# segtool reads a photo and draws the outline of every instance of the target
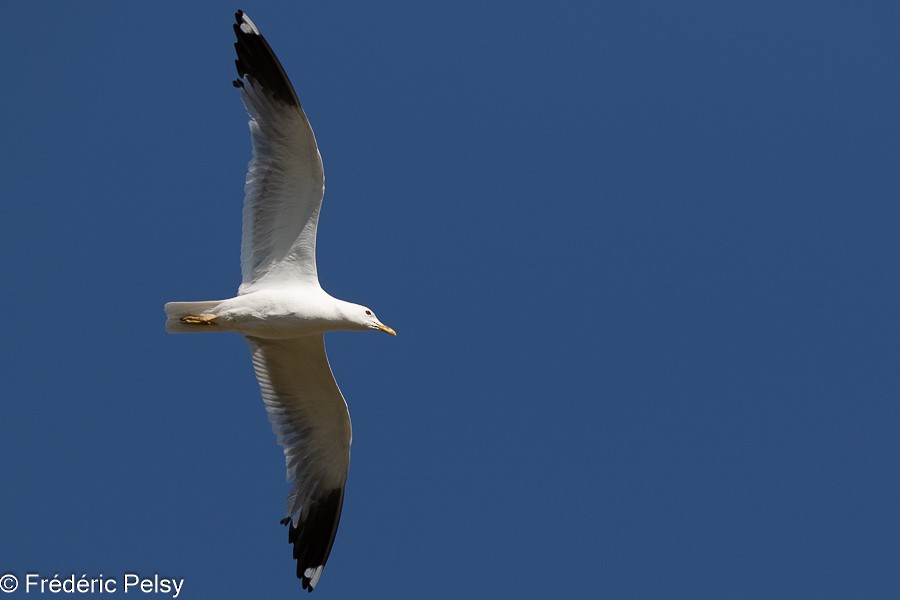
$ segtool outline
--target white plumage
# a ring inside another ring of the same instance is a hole
[[[346,404],[330,370],[324,346],[323,333],[341,329],[394,331],[380,322],[369,308],[333,298],[319,286],[315,257],[316,230],[324,189],[324,172],[313,132],[283,68],[256,26],[242,11],[237,11],[235,25],[238,78],[235,82],[248,113],[253,152],[246,177],[241,255],[242,283],[235,298],[213,301],[166,303],[167,330],[173,333],[231,331],[245,335],[270,422],[285,455],[287,476],[293,487],[288,497],[285,520],[303,588],[312,590],[318,582],[332,546],[339,522],[349,462],[351,430]]]

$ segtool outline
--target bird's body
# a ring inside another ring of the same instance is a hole
[[[199,318],[204,331],[228,331],[263,339],[280,339],[300,337],[340,330],[362,330],[370,328],[353,319],[352,315],[365,315],[365,307],[334,298],[317,285],[291,285],[283,287],[262,289],[224,300],[196,303],[169,303],[167,329],[173,333],[196,333],[198,323],[182,322],[191,316]],[[202,310],[197,312],[197,303]]]
[[[249,113],[253,155],[246,177],[241,254],[242,282],[237,296],[225,300],[167,303],[166,330],[175,333],[227,331],[242,334],[250,347],[253,365],[273,431],[284,450],[288,480],[292,483],[284,519],[297,563],[297,574],[304,588],[311,591],[318,582],[332,547],[340,518],[349,463],[351,432],[348,409],[333,377],[325,351],[323,333],[338,330],[379,330],[396,335],[392,329],[382,324],[369,308],[332,297],[319,286],[315,257],[316,230],[324,191],[324,171],[313,132],[282,66],[261,33],[242,11],[237,11],[235,25],[238,79],[234,82]]]

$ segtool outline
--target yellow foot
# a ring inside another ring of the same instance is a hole
[[[180,323],[188,325],[196,325],[205,326],[214,325],[216,317],[215,315],[186,315],[180,319]]]

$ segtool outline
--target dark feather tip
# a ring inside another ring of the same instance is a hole
[[[280,62],[266,40],[250,22],[241,10],[236,13],[236,22],[233,27],[236,38],[235,49],[237,57],[235,63],[239,79],[245,79],[250,81],[254,91],[261,91],[273,99],[289,106],[300,107],[298,98]],[[249,32],[243,30],[242,25],[248,26]]]
[[[292,522],[289,526],[289,543],[293,545],[293,555],[297,562],[297,577],[301,580],[302,588],[312,590],[312,579],[306,575],[307,569],[316,569],[325,565],[330,554],[338,527],[342,508],[344,492],[344,488],[335,488],[311,501],[305,519],[295,528]]]

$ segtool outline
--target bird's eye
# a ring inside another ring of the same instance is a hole
[[[372,315],[372,312],[370,310],[366,310],[365,313],[370,316]]]

